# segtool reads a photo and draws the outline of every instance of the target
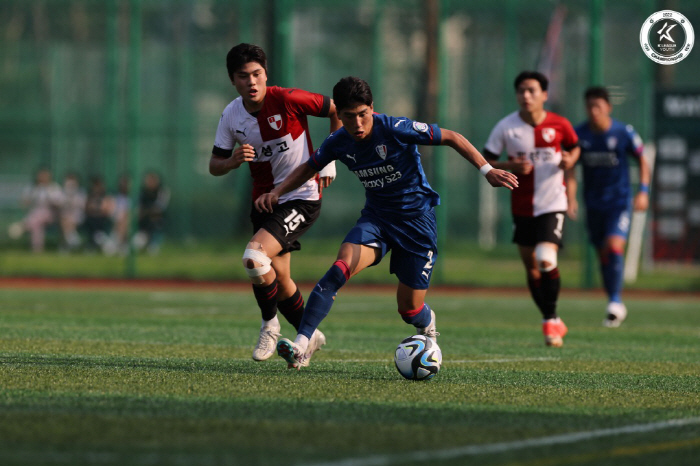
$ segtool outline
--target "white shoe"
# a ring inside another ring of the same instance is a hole
[[[614,302],[610,302],[607,307],[606,312],[606,317],[603,322],[604,327],[614,328],[619,327],[626,318],[627,316],[627,311],[626,306],[622,303]]]
[[[288,339],[284,338],[277,343],[277,352],[279,356],[286,360],[288,364],[288,368],[295,368],[298,370],[303,366],[308,366],[308,362],[306,360],[306,355],[302,353],[300,346]]]
[[[430,322],[427,327],[422,328],[416,327],[418,331],[418,334],[426,336],[430,338],[436,342],[437,336],[441,335],[436,330],[436,316],[433,310],[431,310],[431,318]]]
[[[301,362],[301,367],[308,367],[310,359],[315,352],[321,349],[321,345],[322,346],[326,344],[326,337],[320,330],[316,329],[312,335],[311,340],[310,338],[309,343],[303,362]]]
[[[268,359],[274,354],[278,338],[281,336],[280,331],[280,327],[262,326],[260,331],[260,335],[252,356],[255,361],[262,361]]]
[[[321,346],[326,345],[326,337],[320,330],[316,329],[312,335],[305,353],[302,353],[301,347],[296,343],[284,338],[277,343],[277,352],[279,356],[286,360],[288,364],[288,368],[294,368],[298,369],[309,366],[310,359],[315,352],[321,349]]]

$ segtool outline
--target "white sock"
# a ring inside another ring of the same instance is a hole
[[[262,319],[262,323],[261,328],[280,328],[280,324],[278,319],[277,316],[276,316],[271,319],[267,321],[263,320]]]
[[[309,342],[309,338],[304,335],[300,334],[298,334],[294,342],[296,344],[302,349],[304,353],[305,353],[308,347]]]

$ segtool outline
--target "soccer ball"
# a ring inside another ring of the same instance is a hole
[[[415,335],[403,340],[398,346],[396,350],[394,359],[397,370],[404,378],[412,380],[425,380],[430,379],[436,375],[440,369],[442,361],[442,354],[440,349],[435,341],[423,335]]]

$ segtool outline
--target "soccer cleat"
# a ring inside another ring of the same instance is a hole
[[[263,326],[260,331],[260,335],[252,356],[255,361],[261,361],[266,360],[274,354],[278,338],[281,336],[280,331],[280,327],[273,327]]]
[[[320,330],[316,329],[312,335],[306,352],[304,356],[304,360],[300,363],[302,367],[308,367],[310,359],[315,352],[321,349],[321,345],[322,346],[326,344],[326,337]]]
[[[568,333],[568,329],[562,320],[557,317],[557,318],[545,320],[542,327],[546,345],[554,347],[563,347],[563,337]]]
[[[295,343],[283,337],[277,344],[277,352],[279,356],[286,360],[288,364],[288,368],[295,368],[298,370],[304,366],[308,366],[308,362],[305,354],[303,354],[300,347]]]
[[[627,311],[626,306],[622,303],[614,302],[610,302],[607,307],[606,312],[606,317],[603,322],[603,326],[611,328],[616,328],[620,326],[627,316]]]
[[[433,310],[431,310],[431,318],[430,322],[427,327],[421,328],[417,327],[418,334],[426,336],[430,338],[435,342],[440,333],[436,331],[436,318],[435,314]]]

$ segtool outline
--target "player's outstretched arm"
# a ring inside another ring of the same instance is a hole
[[[319,172],[319,191],[329,186],[336,178],[336,173],[335,162],[331,162]],[[342,123],[338,117],[336,108],[333,100],[331,98],[330,105],[327,117],[330,119],[330,133],[334,132],[342,127]]]
[[[305,162],[296,168],[282,183],[274,188],[271,192],[261,195],[255,202],[255,208],[260,212],[272,212],[274,206],[279,202],[279,197],[299,187],[318,173]]]
[[[441,128],[442,138],[441,145],[446,145],[452,148],[482,172],[490,184],[495,187],[505,187],[511,190],[518,186],[517,176],[509,172],[491,167],[479,151],[461,134],[450,130]]]
[[[342,123],[339,118],[337,113],[337,109],[333,100],[331,98],[328,114],[327,116],[330,120],[330,133],[334,132],[342,127]]]

